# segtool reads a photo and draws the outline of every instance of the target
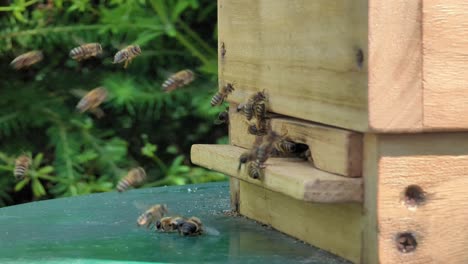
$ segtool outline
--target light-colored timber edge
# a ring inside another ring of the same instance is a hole
[[[220,88],[227,83],[235,83],[235,91],[228,97],[228,101],[237,103],[244,102],[253,92],[265,90],[270,99],[269,110],[276,113],[359,131],[368,131],[367,102],[367,41],[368,15],[367,0],[313,0],[218,0],[219,70]],[[362,51],[364,61],[361,67],[358,62],[358,51]],[[221,55],[221,48],[224,44],[225,56]],[[393,112],[399,110],[392,107]]]
[[[424,87],[424,126],[431,128],[441,128],[446,130],[451,129],[466,130],[468,126],[468,102],[467,98],[468,92],[468,1],[464,0],[424,0],[423,9],[423,47],[424,57],[423,61],[424,67],[423,75]]]
[[[422,0],[394,0],[390,1],[374,0],[369,0],[368,43],[369,51],[368,72],[368,98],[369,126],[371,131],[382,132],[417,132],[423,130],[423,108],[422,103],[423,97],[422,74]]]
[[[340,176],[319,170],[315,168],[307,162],[296,158],[271,158],[265,163],[266,167],[264,171],[264,178],[260,180],[253,179],[248,176],[245,166],[238,172],[239,157],[246,149],[229,145],[193,145],[191,151],[191,159],[193,163],[210,169],[222,172],[238,179],[258,185],[296,199],[310,202],[327,203],[354,202],[362,202],[362,195],[363,189],[362,182],[362,178],[352,178]]]
[[[267,224],[280,231],[354,262],[359,264],[361,245],[361,206],[358,204],[329,204],[309,203],[297,200],[273,191],[240,180],[240,213],[248,217],[263,223]]]
[[[468,263],[468,214],[468,193],[466,189],[468,185],[468,133],[432,133],[430,134],[400,135],[365,135],[365,163],[377,164],[377,166],[364,166],[364,176],[366,180],[366,197],[365,204],[366,230],[370,232],[365,235],[365,239],[369,239],[370,244],[365,247],[366,253],[372,261],[365,263],[375,263],[376,255],[380,264],[393,263],[404,263],[409,264]],[[426,201],[414,210],[409,210],[403,202],[404,191],[408,185],[419,185],[426,194]],[[396,250],[396,235],[401,232],[411,232],[417,240],[417,247],[415,251],[406,254]]]
[[[306,121],[285,117],[271,117],[270,122],[272,130],[282,135],[286,134],[287,138],[297,143],[307,144],[312,154],[312,161],[314,166],[321,170],[349,177],[362,177],[362,134],[360,133],[313,123]],[[236,110],[237,106],[231,103],[229,117],[230,121],[229,132],[231,144],[237,146],[250,149],[255,145],[256,137],[247,132],[248,123],[245,117],[241,113]]]

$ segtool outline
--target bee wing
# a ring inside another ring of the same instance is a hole
[[[85,96],[88,92],[88,91],[81,89],[74,89],[70,90],[70,93],[74,96],[78,98],[81,98]]]
[[[143,212],[149,209],[150,207],[151,209],[152,204],[141,202],[134,201],[133,204],[137,209]]]
[[[205,226],[203,228],[204,233],[209,234],[207,235],[218,236],[220,235],[220,232],[214,228]]]

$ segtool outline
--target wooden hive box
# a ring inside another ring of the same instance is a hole
[[[468,263],[468,236],[465,231],[468,226],[468,193],[465,186],[468,182],[468,133],[463,133],[468,127],[468,4],[466,0],[354,0],[218,0],[219,34],[219,89],[230,82],[236,89],[227,99],[230,104],[229,145],[193,145],[192,150],[193,163],[228,174],[231,178],[231,201],[233,209],[248,217],[270,225],[274,228],[357,263]],[[306,144],[311,151],[311,161],[293,157],[273,157],[267,160],[262,180],[249,178],[245,169],[238,170],[239,155],[254,146],[255,137],[248,134],[245,117],[236,111],[237,106],[259,90],[267,94],[271,128],[297,143]]]

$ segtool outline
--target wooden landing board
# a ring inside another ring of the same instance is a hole
[[[282,134],[286,134],[287,138],[297,143],[307,144],[311,152],[314,166],[321,170],[349,177],[361,177],[362,173],[362,134],[357,132],[326,126],[306,121],[284,117],[272,117],[270,123],[272,130]],[[229,132],[232,145],[250,149],[254,145],[255,137],[247,132],[248,123],[246,123],[246,118],[240,113],[236,111],[236,105],[230,104],[230,121]]]
[[[464,129],[468,128],[468,80],[468,1],[464,0],[424,0],[423,10],[424,64],[423,78],[424,82],[424,126],[438,130],[443,129]]]
[[[278,230],[318,247],[333,253],[357,263],[359,262],[361,245],[361,206],[357,204],[328,204],[308,203],[294,199],[289,197],[246,182],[240,181],[240,213],[248,217],[269,225]]]
[[[434,133],[432,134],[404,135],[370,135],[365,137],[365,156],[366,164],[364,174],[366,178],[366,199],[365,203],[368,233],[364,237],[370,241],[364,245],[371,246],[366,249],[367,259],[374,260],[367,263],[389,263],[468,263],[468,214],[468,193],[465,188],[468,184],[468,134],[456,133]],[[405,189],[411,185],[418,185],[425,194],[425,201],[415,208],[409,208],[405,202]],[[415,238],[418,245],[412,253],[403,253],[398,250],[396,244],[397,235],[409,231]]]
[[[193,145],[191,151],[191,156],[192,162],[198,165],[227,174],[231,176],[250,183],[264,187],[268,189],[302,201],[324,203],[355,202],[362,202],[362,178],[353,178],[343,177],[316,169],[307,162],[300,159],[292,158],[270,158],[266,163],[265,175],[263,180],[259,180],[253,179],[248,176],[244,166],[240,172],[237,170],[239,157],[246,149],[241,148],[229,145]]]
[[[234,81],[236,90],[227,100],[237,103],[244,102],[252,93],[265,89],[270,98],[270,111],[285,115],[365,132],[368,128],[367,106],[367,0],[313,0],[218,0],[218,29],[220,54],[219,61],[219,87]],[[358,62],[361,56],[365,62]]]

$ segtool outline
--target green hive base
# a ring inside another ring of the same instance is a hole
[[[210,262],[225,263],[229,262],[274,263],[348,263],[343,260],[242,217],[231,217],[223,214],[223,210],[229,209],[229,192],[228,183],[213,183],[209,184],[134,190],[121,194],[114,192],[59,199],[25,204],[0,209],[0,263],[106,263],[182,262],[203,263]],[[176,234],[158,233],[136,226],[136,219],[142,211],[139,206],[148,206],[157,203],[166,203],[172,212],[186,216],[199,216],[204,224],[219,231],[219,235],[205,235],[198,237],[181,237]]]

